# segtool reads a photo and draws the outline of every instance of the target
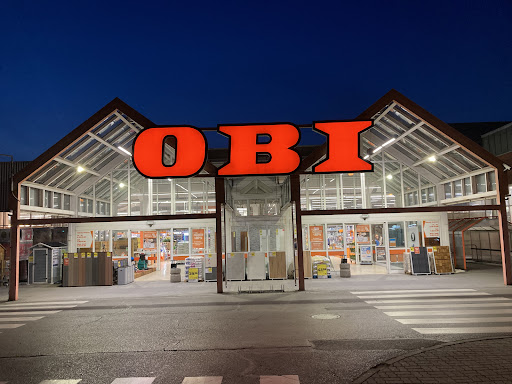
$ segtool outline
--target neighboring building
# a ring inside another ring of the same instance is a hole
[[[11,242],[18,245],[35,236],[36,228],[52,226],[66,227],[68,252],[93,252],[107,250],[118,256],[136,257],[141,250],[154,256],[158,268],[164,253],[177,260],[192,256],[215,255],[217,270],[217,291],[222,293],[223,263],[229,264],[232,252],[262,254],[270,270],[274,259],[281,257],[286,277],[298,270],[299,289],[304,290],[304,271],[296,267],[313,255],[335,259],[348,258],[357,265],[367,262],[386,273],[404,273],[404,254],[412,247],[451,246],[457,268],[466,268],[464,241],[454,237],[452,223],[479,218],[493,218],[499,228],[498,237],[503,244],[499,252],[503,264],[505,284],[512,284],[506,203],[507,187],[506,164],[476,143],[393,89],[357,117],[361,120],[374,119],[374,125],[360,135],[360,157],[375,164],[372,173],[313,174],[311,168],[327,157],[327,147],[325,143],[314,148],[300,147],[301,167],[290,176],[219,177],[216,170],[228,160],[228,151],[212,150],[199,176],[183,179],[146,179],[134,168],[130,153],[135,136],[142,130],[156,125],[120,100],[115,99],[15,175],[15,185],[20,205],[11,199],[12,226],[23,227],[21,233],[12,231]],[[175,150],[171,141],[165,145],[164,161],[173,163]],[[17,285],[11,284],[11,300],[17,299]],[[12,256],[13,261],[25,256],[21,250]]]

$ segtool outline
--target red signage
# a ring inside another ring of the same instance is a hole
[[[229,138],[229,157],[227,162],[219,168],[218,175],[225,176],[269,175],[294,173],[299,167],[301,160],[295,148],[300,139],[300,129],[290,123],[274,123],[276,124],[220,125],[217,130]],[[207,147],[206,138],[199,129],[189,126],[171,127],[158,127],[145,129],[138,134],[133,145],[133,163],[141,174],[149,178],[188,177],[198,174],[206,163]],[[359,134],[373,125],[371,120],[365,121],[330,121],[314,123],[314,130],[326,136],[327,152],[326,159],[312,168],[314,173],[335,173],[372,171],[372,164],[359,157]],[[164,164],[165,140],[170,137],[175,139],[175,160],[173,164]]]

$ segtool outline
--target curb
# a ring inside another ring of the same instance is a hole
[[[467,339],[451,342],[444,343],[410,352],[394,357],[376,365],[361,375],[352,382],[352,384],[361,384],[370,378],[375,374],[381,370],[388,367],[397,362],[407,358],[413,356],[426,352],[451,346],[456,345],[469,343],[482,341],[495,340],[512,339],[512,336],[497,336],[493,337],[488,337],[473,339]]]

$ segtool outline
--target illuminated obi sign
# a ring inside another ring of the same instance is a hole
[[[226,163],[218,169],[218,176],[235,176],[291,174],[299,168],[301,161],[299,154],[294,149],[300,141],[300,130],[294,125],[287,123],[239,125],[220,125],[216,130],[229,138],[229,157]],[[149,178],[171,178],[188,177],[198,174],[204,166],[207,156],[207,144],[206,137],[199,129],[189,126],[170,126],[144,129],[137,136],[133,145],[133,163],[141,174]],[[359,134],[373,125],[371,120],[363,121],[331,121],[314,123],[313,130],[326,136],[327,151],[325,159],[312,168],[314,173],[364,172],[373,170],[373,165],[359,157]],[[165,164],[164,159],[165,141],[170,137],[175,140],[175,159],[173,164]]]

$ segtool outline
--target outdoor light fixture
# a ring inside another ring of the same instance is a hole
[[[120,188],[124,188],[125,184],[121,182],[119,185]]]
[[[119,149],[130,156],[132,156],[132,154],[127,150],[120,146],[118,146],[118,150]]]
[[[437,156],[433,155],[429,157],[428,160],[429,161],[431,162],[435,162],[436,161],[436,157]]]
[[[86,168],[81,167],[83,166],[78,166],[77,168],[77,172],[80,173],[86,170],[84,169]]]

